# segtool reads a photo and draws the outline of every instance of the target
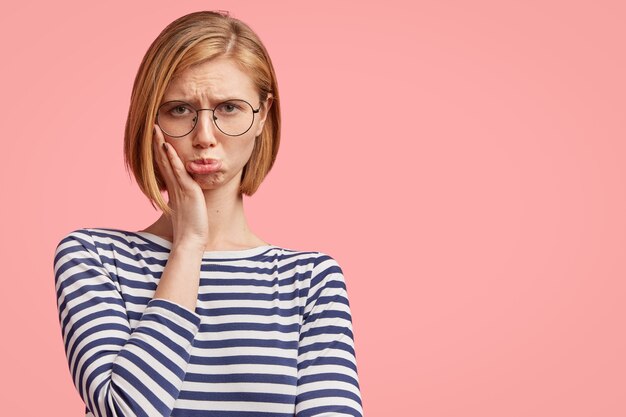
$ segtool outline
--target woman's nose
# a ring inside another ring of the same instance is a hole
[[[216,127],[213,118],[213,112],[210,110],[202,110],[197,113],[198,119],[193,134],[193,145],[196,146],[206,147],[213,146],[217,143],[215,135],[216,133]]]

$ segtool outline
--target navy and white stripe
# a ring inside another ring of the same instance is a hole
[[[194,312],[167,300],[152,299],[170,252],[170,243],[154,235],[106,229],[83,229],[71,233],[58,244],[54,261],[59,317],[69,367],[78,391],[86,405],[86,416],[261,417],[362,416],[349,305],[342,270],[332,258],[318,252],[303,252],[268,246],[239,251],[205,252],[202,263],[197,308]]]

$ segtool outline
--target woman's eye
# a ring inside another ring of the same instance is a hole
[[[226,102],[228,103],[223,103],[218,106],[217,111],[222,114],[233,114],[238,112],[242,109],[241,108],[240,106],[234,103]]]
[[[174,107],[171,111],[172,114],[177,115],[184,115],[189,113],[190,112],[189,108],[183,105],[179,105],[179,106]]]

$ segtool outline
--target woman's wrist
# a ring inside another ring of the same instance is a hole
[[[176,240],[172,243],[171,254],[176,253],[192,254],[196,254],[202,256],[205,250],[206,244],[202,241],[198,239],[184,239],[176,241]]]

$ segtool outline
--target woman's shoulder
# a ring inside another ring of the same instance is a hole
[[[342,279],[343,273],[342,269],[337,260],[332,256],[324,251],[314,250],[300,250],[275,247],[277,253],[277,257],[281,260],[279,269],[290,269],[301,273],[312,278],[322,279],[330,275],[334,275]]]
[[[167,252],[170,250],[166,246],[152,240],[143,235],[141,232],[137,232],[119,229],[98,227],[87,227],[74,230],[66,234],[60,241],[57,248],[69,245],[80,245],[93,252],[98,253],[102,251],[126,251],[130,250],[134,252],[139,251],[147,251],[157,253]]]

